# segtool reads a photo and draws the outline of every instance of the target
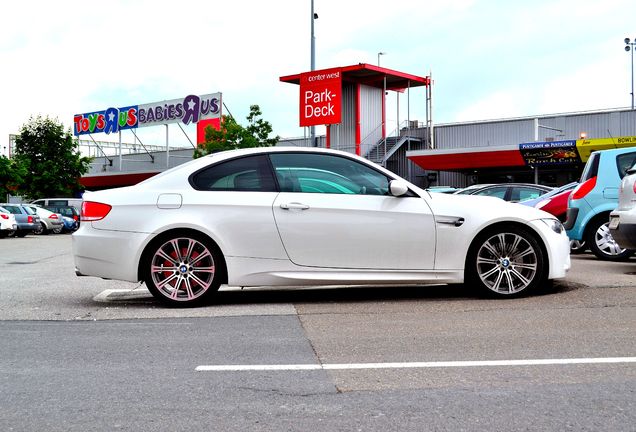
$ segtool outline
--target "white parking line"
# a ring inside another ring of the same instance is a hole
[[[636,363],[636,357],[609,357],[607,358],[582,358],[560,359],[536,359],[514,360],[468,361],[413,362],[391,363],[358,363],[336,364],[299,364],[277,365],[203,365],[195,367],[195,371],[227,372],[256,371],[294,371],[317,370],[344,370],[424,368],[483,367],[522,366],[557,365],[596,364]]]

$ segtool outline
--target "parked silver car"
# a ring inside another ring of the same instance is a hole
[[[636,249],[636,164],[634,164],[623,178],[619,192],[619,198],[618,207],[610,213],[609,229],[613,238],[622,248],[631,249]]]
[[[23,237],[30,233],[32,233],[40,227],[40,217],[32,210],[24,205],[8,203],[0,203],[0,207],[3,208],[14,215],[16,220],[17,228],[15,236]]]
[[[59,233],[62,231],[64,224],[63,225],[62,215],[32,204],[26,205],[26,207],[31,209],[34,212],[40,217],[40,225],[38,229],[34,231],[34,234],[49,234],[50,232]]]

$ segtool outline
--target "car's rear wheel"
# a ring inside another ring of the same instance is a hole
[[[466,279],[469,284],[478,286],[482,292],[490,296],[499,297],[516,297],[528,294],[547,280],[547,268],[545,254],[534,234],[523,228],[510,226],[497,228],[486,232],[477,237],[470,249],[466,266]]]
[[[148,288],[153,295],[164,304],[171,306],[192,306],[201,304],[217,291],[223,279],[224,267],[220,253],[208,239],[192,234],[184,234],[160,238],[151,245],[145,264],[145,274],[144,279]]]
[[[587,243],[590,249],[597,258],[608,261],[621,261],[629,259],[636,251],[622,248],[613,238],[609,229],[609,221],[604,217],[598,217],[589,222],[588,231]]]
[[[42,222],[41,221],[37,229],[35,231],[34,229],[34,234],[39,235],[45,235],[49,234],[49,230],[47,229],[45,224]]]

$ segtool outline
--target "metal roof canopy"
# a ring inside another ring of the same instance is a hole
[[[391,90],[400,91],[411,87],[430,86],[430,77],[422,77],[364,63],[360,63],[356,65],[342,67],[338,68],[341,72],[343,81],[366,85],[379,88],[384,88],[384,81],[386,77],[386,89]],[[301,73],[280,77],[280,81],[295,84],[300,84]],[[334,68],[328,68],[327,70],[331,70]]]

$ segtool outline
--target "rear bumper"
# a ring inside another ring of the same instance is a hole
[[[108,279],[113,279],[134,282],[138,281],[138,268],[139,256],[149,234],[132,232],[97,230],[92,228],[91,223],[84,223],[72,236],[75,271],[78,276],[93,276]]]
[[[622,248],[628,249],[632,249],[636,250],[636,223],[629,223],[621,221],[617,227],[615,228],[610,227],[610,231],[613,238]],[[614,213],[610,215],[610,219],[617,216]]]

